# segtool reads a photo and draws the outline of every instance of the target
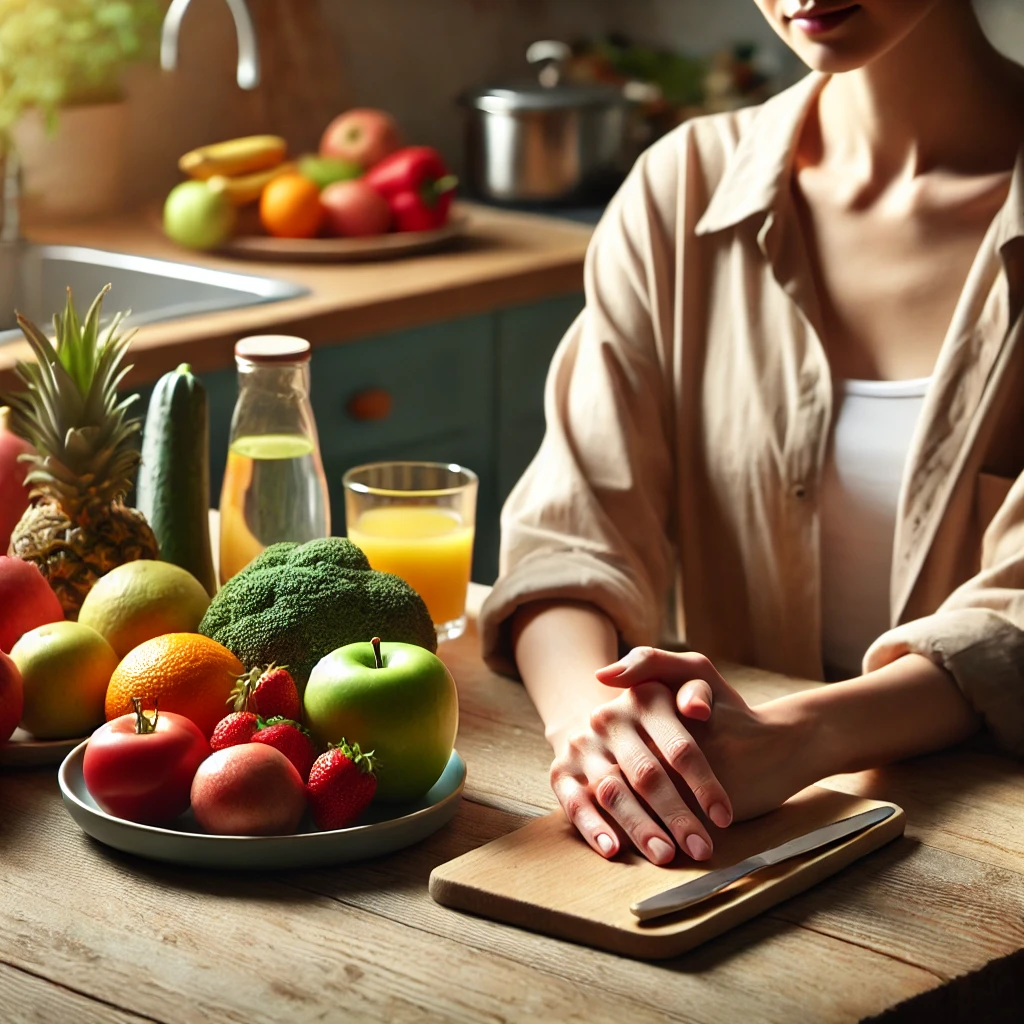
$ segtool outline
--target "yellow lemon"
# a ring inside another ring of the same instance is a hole
[[[104,704],[108,683],[118,664],[118,658],[110,644],[95,630],[78,622],[62,621],[41,626],[24,634],[14,646],[10,655],[20,670],[23,679],[24,703],[21,725],[37,739],[64,739],[87,735],[104,721]]]
[[[115,568],[97,581],[84,600],[78,618],[78,622],[91,627],[105,637],[120,658],[145,641],[170,633],[195,633],[211,600],[205,589],[188,571],[170,563],[152,560],[135,560]]]

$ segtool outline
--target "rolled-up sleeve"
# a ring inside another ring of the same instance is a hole
[[[670,442],[672,405],[668,379],[674,273],[671,238],[676,191],[673,154],[663,145],[642,158],[603,218],[589,249],[585,272],[586,307],[561,343],[550,368],[545,393],[546,432],[540,450],[506,502],[502,515],[501,574],[481,612],[483,656],[498,672],[516,673],[509,642],[508,620],[519,606],[541,599],[583,600],[597,606],[611,618],[625,644],[653,643],[659,635],[675,566],[668,531],[674,473]]]
[[[1000,744],[1013,753],[1024,755],[1024,475],[1019,476],[984,535],[981,570],[952,593],[932,615],[908,622],[882,635],[866,653],[864,671],[876,670],[908,653],[922,654],[947,670]]]

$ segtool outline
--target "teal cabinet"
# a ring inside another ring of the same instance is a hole
[[[366,462],[396,459],[456,462],[476,472],[480,479],[473,579],[491,584],[498,574],[499,508],[536,451],[544,432],[543,392],[548,366],[558,343],[584,304],[581,293],[546,301],[313,350],[311,365],[311,394],[331,501],[332,533],[345,534],[343,475],[348,469]],[[217,505],[226,459],[231,417],[237,393],[236,371],[232,368],[200,375],[210,400],[211,503]],[[135,412],[144,417],[153,385],[142,388]]]
[[[489,572],[497,542],[496,490],[492,466],[493,433],[494,325],[492,316],[478,316],[314,351],[312,363],[312,397],[331,500],[333,533],[345,532],[342,478],[347,470],[362,463],[397,459],[450,462],[466,466],[479,475],[478,522],[474,578],[482,578]],[[360,409],[363,400],[370,400],[370,410]]]
[[[548,368],[559,342],[583,309],[584,301],[581,293],[501,311],[497,315],[498,415],[496,458],[496,478],[499,500],[503,502],[536,453],[544,434],[544,390]]]

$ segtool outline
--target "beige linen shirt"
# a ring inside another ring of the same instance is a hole
[[[562,342],[550,370],[546,392],[547,429],[541,449],[503,508],[501,575],[482,611],[483,656],[497,669],[514,673],[507,625],[516,607],[536,599],[565,598],[591,602],[612,618],[625,645],[679,642],[713,657],[808,678],[822,678],[819,484],[833,415],[830,368],[816,331],[815,297],[790,188],[792,160],[801,123],[825,78],[812,75],[760,107],[690,121],[644,154],[596,230],[586,263],[586,308]],[[891,628],[868,649],[864,669],[876,669],[911,651],[923,654],[946,668],[1004,746],[1024,753],[1024,217],[1024,153],[1014,172],[1008,198],[984,238],[945,338],[910,451],[899,504],[891,582]]]

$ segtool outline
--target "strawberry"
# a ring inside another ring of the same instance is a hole
[[[210,738],[210,745],[213,752],[231,746],[249,742],[259,727],[259,719],[254,713],[245,711],[229,713],[217,724]]]
[[[228,702],[233,702],[235,711],[253,711],[264,719],[279,717],[297,722],[301,717],[302,709],[297,687],[286,666],[271,665],[264,669],[255,668],[241,677]]]
[[[376,770],[377,765],[372,752],[364,755],[357,743],[349,744],[343,739],[338,745],[333,744],[314,762],[307,786],[307,796],[317,827],[324,831],[348,827],[360,817],[372,800],[377,784]]]
[[[253,735],[251,741],[267,744],[274,747],[286,756],[296,768],[304,783],[308,780],[311,768],[316,758],[316,749],[308,731],[296,721],[276,717],[269,720],[259,719],[260,728]]]

